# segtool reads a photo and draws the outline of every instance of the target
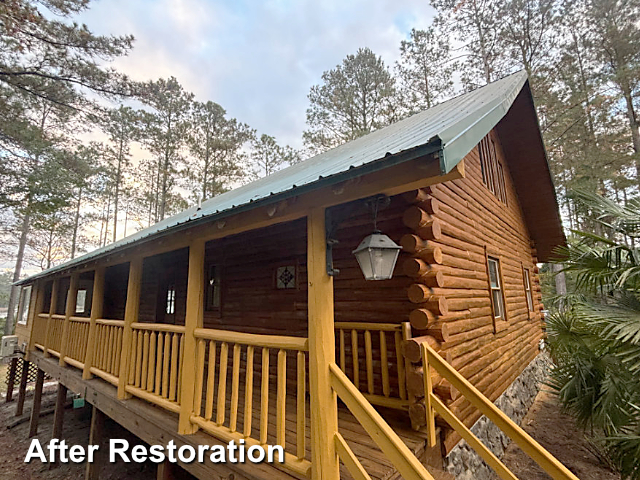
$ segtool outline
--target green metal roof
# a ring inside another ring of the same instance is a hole
[[[470,92],[461,95],[393,124],[248,184],[205,201],[200,208],[193,207],[113,243],[18,282],[22,284],[117,251],[138,241],[162,235],[203,222],[229,215],[294,196],[353,177],[380,170],[429,153],[439,152],[442,174],[450,172],[504,116],[527,81],[526,73],[521,71]]]

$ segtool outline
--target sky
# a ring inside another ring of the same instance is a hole
[[[400,41],[407,38],[412,28],[427,28],[435,13],[427,0],[366,1],[362,0],[276,0],[272,1],[220,0],[96,0],[80,18],[94,33],[120,35],[133,34],[136,40],[131,55],[114,61],[113,66],[136,80],[150,80],[175,76],[186,90],[193,92],[199,101],[213,100],[224,107],[230,115],[263,133],[275,136],[279,143],[301,148],[306,112],[308,105],[307,95],[311,86],[320,83],[322,73],[334,67],[360,47],[370,47],[391,68],[398,58]]]

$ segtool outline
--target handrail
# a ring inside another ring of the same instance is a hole
[[[194,333],[196,338],[239,344],[254,346],[288,350],[309,351],[309,343],[306,337],[281,336],[277,335],[259,334],[254,334],[224,330],[197,328]]]
[[[84,323],[89,323],[90,321],[90,319],[85,317],[82,317],[72,316],[68,319],[73,322]]]
[[[340,330],[340,329],[349,330],[361,330],[384,331],[401,331],[402,327],[402,323],[380,323],[358,322],[335,322],[335,329]]]
[[[413,453],[409,449],[391,427],[385,421],[365,397],[348,378],[336,363],[329,364],[331,376],[331,384],[333,389],[351,412],[398,471],[402,477],[408,480],[434,480],[432,476]],[[355,476],[358,472],[349,471]],[[343,460],[348,457],[342,456]],[[356,478],[364,478],[360,476]]]
[[[96,324],[101,325],[117,326],[122,327],[124,326],[124,321],[122,320],[99,319],[98,319],[96,319]]]
[[[474,406],[490,420],[504,433],[510,438],[544,470],[555,480],[579,480],[577,477],[497,407],[432,349],[428,344],[422,343],[423,368],[426,373],[432,367],[468,400]],[[492,454],[473,434],[446,406],[432,391],[425,375],[425,392],[429,401],[427,407],[427,425],[431,431],[435,423],[435,413],[440,414],[496,471],[501,478],[510,480],[518,479]]]
[[[159,331],[164,332],[181,333],[185,332],[185,326],[167,324],[155,323],[147,323],[135,322],[130,325],[132,329],[152,331],[158,332]]]

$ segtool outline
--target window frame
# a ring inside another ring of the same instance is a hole
[[[87,307],[86,303],[88,296],[88,290],[85,288],[81,288],[76,291],[76,299],[74,311],[75,314],[83,314],[87,313]],[[78,300],[80,293],[80,292],[84,292],[84,300],[82,304],[82,310],[78,310],[78,306],[79,306]]]
[[[222,306],[222,268],[220,264],[215,262],[206,263],[205,275],[206,273],[205,296],[205,311],[220,315]],[[211,283],[212,278],[212,268],[214,271],[213,276],[214,284]]]
[[[490,254],[485,247],[485,261],[491,309],[491,314],[494,327],[494,333],[498,333],[500,331],[505,329],[508,321],[508,317],[506,307],[506,301],[504,285],[504,280],[502,274],[500,256]],[[492,286],[491,269],[491,262],[495,263],[496,271],[496,282],[497,286]],[[494,298],[494,291],[498,292],[500,304],[500,316],[496,316],[496,302]]]
[[[16,318],[17,319],[16,323],[22,326],[26,326],[28,323],[30,310],[31,296],[33,292],[32,285],[29,285],[21,288],[20,293],[17,313]],[[25,303],[26,292],[28,292],[28,298]]]
[[[534,312],[534,307],[532,287],[531,280],[531,269],[523,266],[523,283],[528,310],[529,316],[530,317],[532,312]]]
[[[166,287],[165,302],[165,315],[175,315],[176,292],[175,283],[171,283]]]

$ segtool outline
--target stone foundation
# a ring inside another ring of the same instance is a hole
[[[528,365],[522,373],[497,400],[494,404],[519,425],[532,404],[549,369],[551,362],[546,353],[541,353]],[[455,476],[457,480],[488,480],[492,478],[493,472],[490,467],[486,465],[479,455],[466,442],[463,440],[456,445],[445,459],[445,470]],[[470,430],[499,458],[503,457],[506,446],[511,442],[484,414],[474,425]]]

